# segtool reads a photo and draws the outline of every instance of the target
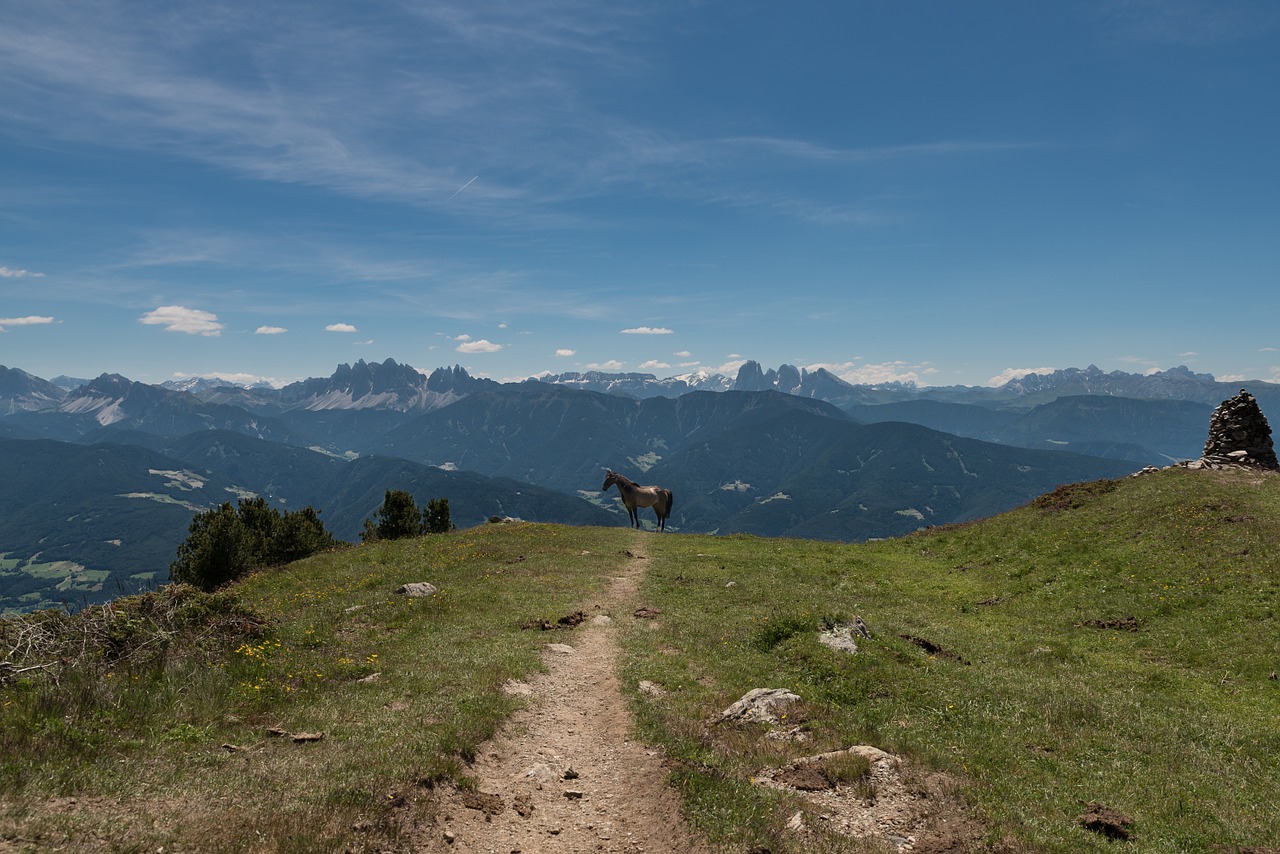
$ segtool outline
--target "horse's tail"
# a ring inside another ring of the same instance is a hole
[[[673,507],[674,496],[672,491],[668,489],[664,489],[665,497],[665,508],[664,517],[670,515]]]

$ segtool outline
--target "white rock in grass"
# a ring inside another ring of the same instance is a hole
[[[820,643],[834,650],[856,655],[858,651],[858,645],[854,639],[851,628],[847,626],[839,626],[820,633],[817,639]]]
[[[438,592],[438,588],[432,584],[427,582],[415,582],[402,585],[396,590],[396,594],[403,595],[413,598],[417,598],[434,596]]]
[[[575,653],[574,649],[571,645],[557,643],[547,644],[547,651],[554,654],[561,655],[571,655]]]
[[[778,688],[758,688],[750,691],[720,714],[720,721],[772,723],[779,723],[778,714],[780,710],[794,703],[799,702],[802,698],[786,689]]]

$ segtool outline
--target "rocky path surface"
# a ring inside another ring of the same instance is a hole
[[[507,686],[508,691],[529,695],[527,707],[515,714],[499,736],[485,746],[470,773],[480,782],[474,792],[455,791],[446,794],[435,825],[425,830],[418,847],[425,852],[596,854],[600,852],[654,852],[686,854],[711,851],[694,837],[680,814],[677,795],[667,786],[662,751],[633,740],[630,719],[617,674],[619,660],[618,625],[633,618],[639,584],[646,570],[645,534],[638,534],[629,551],[617,556],[617,572],[604,595],[584,609],[589,619],[570,634],[553,636],[543,657],[550,671]]]

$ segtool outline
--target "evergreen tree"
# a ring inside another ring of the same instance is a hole
[[[449,503],[447,498],[430,499],[423,513],[423,527],[426,533],[445,533],[454,529],[450,515]]]
[[[317,511],[309,506],[298,511],[282,515],[261,497],[240,500],[236,509],[229,503],[196,515],[189,526],[189,537],[178,547],[177,558],[169,567],[172,581],[189,583],[206,590],[211,590],[254,569],[291,562],[334,546],[336,542],[324,528]]]
[[[374,539],[386,540],[420,536],[424,532],[420,513],[412,495],[408,491],[398,490],[386,490],[384,501],[377,511],[371,529],[376,535]],[[361,539],[369,543],[370,526],[367,522]]]
[[[272,537],[268,565],[278,565],[292,562],[334,547],[337,543],[333,536],[327,531],[319,517],[319,513],[310,505],[298,511],[284,514],[275,527],[275,533]]]
[[[215,509],[196,515],[189,526],[189,537],[178,547],[177,560],[169,567],[172,581],[192,584],[206,590],[211,590],[237,577],[244,572],[251,561],[242,522],[230,503],[226,502]]]
[[[421,536],[428,533],[443,533],[454,529],[447,498],[433,499],[420,511],[413,497],[409,492],[401,490],[387,490],[382,504],[378,509],[374,517],[365,521],[361,536],[362,542],[366,543],[384,540]]]

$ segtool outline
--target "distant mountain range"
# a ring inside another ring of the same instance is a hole
[[[334,534],[353,540],[388,488],[410,489],[420,501],[447,496],[457,524],[472,525],[494,515],[577,524],[625,524],[615,496],[599,492],[605,466],[675,490],[674,529],[855,540],[897,535],[923,526],[971,519],[1008,509],[1065,482],[1125,474],[1139,467],[1199,456],[1212,407],[1241,387],[1181,368],[1145,375],[1072,369],[1024,377],[997,388],[849,384],[828,371],[744,363],[734,379],[708,373],[661,379],[649,374],[564,374],[505,384],[474,377],[458,366],[426,372],[391,360],[339,365],[333,375],[274,388],[203,380],[152,386],[107,373],[88,381],[47,381],[15,368],[0,367],[0,608],[28,609],[58,602],[97,601],[162,579],[193,513],[240,496],[261,495],[283,509],[315,505]],[[1280,385],[1245,382],[1264,408],[1280,412]]]

